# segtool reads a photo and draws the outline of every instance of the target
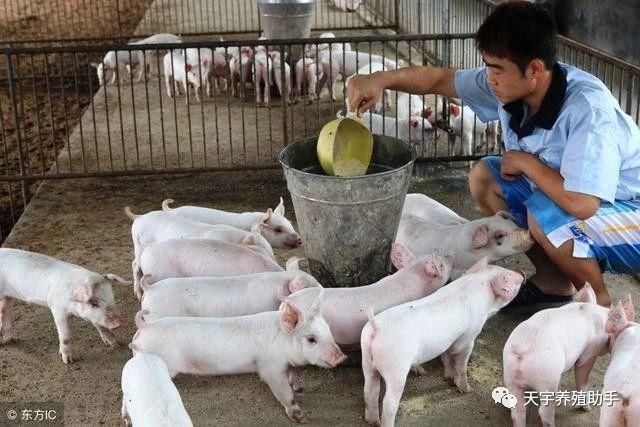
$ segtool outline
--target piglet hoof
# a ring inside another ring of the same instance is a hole
[[[472,390],[472,388],[467,383],[463,384],[456,384],[457,390],[461,393],[465,394],[471,392]]]
[[[412,365],[411,371],[414,375],[418,376],[422,376],[426,374],[426,372],[422,366],[420,365],[414,365],[413,367]]]
[[[105,345],[106,345],[110,347],[118,347],[121,345],[120,344],[115,337],[104,336],[102,339]]]
[[[365,416],[365,420],[369,425],[376,426],[380,426],[381,423],[380,420],[379,416],[370,415],[366,414]]]
[[[296,409],[292,409],[290,413],[288,413],[289,418],[293,421],[297,423],[308,423],[308,418],[307,420],[306,416],[303,411],[299,408],[294,408]]]
[[[7,335],[0,338],[0,344],[8,344],[16,342],[16,339],[11,335]]]
[[[67,364],[75,362],[74,361],[72,354],[70,350],[65,350],[67,351],[61,351],[60,354],[62,358],[63,363]]]

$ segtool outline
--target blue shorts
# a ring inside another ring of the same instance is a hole
[[[488,168],[499,185],[510,212],[514,217],[519,226],[527,228],[527,210],[536,219],[537,223],[554,246],[558,247],[570,239],[574,241],[573,256],[577,258],[596,258],[602,271],[608,271],[614,273],[640,273],[640,200],[617,201],[613,204],[602,200],[600,207],[593,216],[585,220],[580,220],[566,212],[539,190],[533,190],[530,182],[524,176],[511,181],[501,178],[501,157],[491,156],[481,159]]]

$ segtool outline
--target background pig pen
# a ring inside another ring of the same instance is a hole
[[[130,278],[130,263],[133,252],[130,237],[130,222],[121,208],[129,204],[136,214],[159,208],[163,198],[174,198],[178,204],[198,204],[232,211],[261,210],[276,206],[280,196],[284,196],[287,217],[294,220],[292,206],[281,171],[240,171],[166,176],[48,180],[43,183],[4,246],[36,251],[78,264],[97,272],[112,272]],[[116,334],[123,345],[113,350],[104,346],[95,330],[83,320],[72,318],[73,343],[78,362],[65,366],[59,359],[54,325],[47,308],[15,303],[14,331],[18,342],[0,346],[0,398],[2,402],[52,401],[64,403],[66,425],[120,425],[120,371],[131,353],[126,346],[135,331],[133,317],[139,305],[131,290],[116,288],[113,292],[128,322]],[[426,365],[427,377],[410,376],[401,404],[398,425],[510,425],[509,411],[491,400],[491,389],[502,384],[502,347],[512,329],[534,311],[528,308],[493,317],[478,338],[469,365],[469,381],[474,391],[469,395],[461,395],[442,380],[442,364],[437,360]],[[195,425],[285,425],[290,423],[268,389],[255,375],[220,377],[177,377],[176,384]],[[363,425],[362,373],[358,367],[345,367],[330,371],[307,367],[299,372],[306,386],[301,401],[312,425]],[[427,165],[418,165],[409,192],[424,192],[471,220],[480,216],[471,204],[465,178],[466,164]],[[569,406],[557,410],[558,425],[597,425],[599,410],[583,413]],[[300,118],[313,121],[313,126],[321,125],[320,117],[329,117],[340,106],[326,101],[326,90],[323,103],[307,112],[299,106],[295,122]],[[633,277],[608,275],[606,279],[615,300],[636,288]],[[589,390],[599,390],[608,360],[606,356],[599,360],[593,371]],[[235,109],[224,120],[234,132],[239,132],[245,119],[243,110]],[[500,263],[511,268],[522,267],[531,274],[531,267],[525,257],[517,256]],[[292,251],[275,250],[280,265],[291,255],[303,255],[300,249]],[[279,116],[270,116],[274,110],[261,110],[259,114],[270,118],[269,129],[280,126]],[[64,114],[57,116],[58,130],[74,131],[77,121],[62,125]],[[575,390],[571,373],[563,377],[560,390]],[[280,148],[276,145],[266,148],[262,155],[269,157]],[[55,133],[63,144],[69,135]],[[179,128],[186,133],[187,125],[183,117]],[[192,104],[196,114],[200,116],[200,105]],[[125,116],[125,124],[131,125],[131,116]]]

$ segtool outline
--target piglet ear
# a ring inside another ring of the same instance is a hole
[[[280,197],[280,201],[276,208],[275,208],[273,212],[275,215],[279,215],[284,216],[285,212],[284,203],[283,204],[283,199],[284,198]]]
[[[633,304],[632,299],[630,294],[628,294],[626,298],[622,300],[622,304],[627,320],[632,321],[634,321],[635,317],[635,313]]]
[[[483,257],[479,260],[475,262],[472,266],[463,273],[463,275],[471,274],[482,271],[488,267],[488,259],[485,255],[485,257]]]
[[[429,107],[427,108],[425,108],[422,113],[423,118],[428,119],[433,113],[432,109]]]
[[[605,331],[610,334],[616,336],[625,329],[628,325],[628,320],[626,317],[624,309],[622,302],[619,302],[615,308],[610,311],[608,318],[605,325]]]
[[[299,266],[299,262],[304,260],[305,258],[293,256],[286,260],[285,269],[287,271],[298,271],[300,270]]]
[[[78,302],[89,302],[93,296],[93,287],[89,282],[88,278],[84,277],[79,277],[72,282],[71,289],[71,299]]]
[[[265,214],[263,214],[263,215],[260,222],[260,226],[263,227],[268,227],[269,224],[268,223],[271,218],[273,212],[271,208],[268,208]]]
[[[499,216],[505,219],[508,219],[513,220],[513,216],[508,212],[501,210],[499,210],[495,215]]]
[[[104,274],[103,277],[112,283],[117,285],[128,286],[133,284],[133,282],[131,281],[126,280],[123,278],[115,274],[107,273],[109,274]]]
[[[280,311],[280,324],[283,330],[287,333],[291,333],[302,321],[302,316],[300,310],[296,307],[289,301],[285,301],[281,304]]]
[[[584,285],[575,295],[574,300],[576,302],[591,303],[596,304],[596,296],[591,285],[586,281]]]
[[[404,246],[398,243],[393,243],[390,256],[392,264],[399,270],[412,264],[415,258],[414,254],[410,250]]]
[[[320,316],[322,315],[322,302],[324,294],[324,289],[320,288],[320,289],[317,296],[311,305],[308,312],[307,316],[310,318]]]
[[[458,105],[454,104],[450,104],[450,113],[455,117],[459,116],[460,114],[460,108]]]
[[[487,246],[489,242],[488,233],[488,229],[487,225],[483,225],[476,229],[473,235],[472,240],[472,249],[479,249],[483,248]]]
[[[306,285],[304,278],[304,276],[300,275],[296,276],[289,281],[287,285],[287,288],[290,293],[294,293],[300,290],[305,289]]]

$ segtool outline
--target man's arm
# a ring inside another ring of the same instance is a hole
[[[454,83],[455,69],[421,66],[411,66],[390,71],[376,72],[369,75],[357,75],[350,78],[348,88],[349,111],[354,111],[359,107],[359,114],[365,111],[377,103],[384,89],[395,90],[415,94],[438,94],[450,97],[457,97]]]
[[[585,220],[593,215],[597,211],[600,206],[600,199],[594,196],[576,192],[568,191],[564,189],[564,180],[559,172],[549,167],[543,163],[534,155],[519,151],[512,150],[505,153],[502,159],[502,167],[501,172],[504,179],[514,179],[520,175],[524,175],[530,180],[546,195],[565,211],[579,219]]]

